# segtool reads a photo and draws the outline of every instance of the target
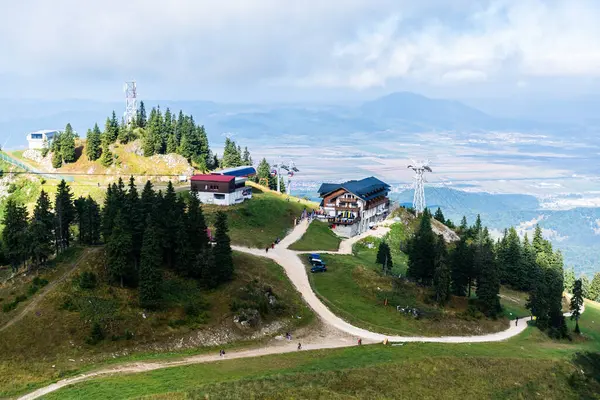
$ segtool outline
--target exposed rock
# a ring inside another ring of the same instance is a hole
[[[234,316],[233,321],[235,324],[242,328],[253,327],[257,327],[261,321],[261,317],[259,311],[255,309],[243,309],[238,311],[238,313]]]
[[[432,219],[432,228],[433,232],[437,235],[442,235],[445,241],[448,243],[460,240],[460,237],[452,230],[443,224],[436,220]]]
[[[41,163],[43,159],[41,151],[37,149],[27,149],[22,154],[24,158],[32,160],[38,163]]]

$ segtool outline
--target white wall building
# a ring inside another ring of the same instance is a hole
[[[32,132],[27,135],[27,139],[29,144],[29,149],[42,149],[45,147],[49,147],[52,140],[59,131],[55,130],[41,130]]]

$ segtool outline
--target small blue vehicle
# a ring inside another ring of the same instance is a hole
[[[326,272],[327,270],[326,266],[323,262],[317,264],[313,264],[313,268],[312,266],[311,271],[313,273],[322,272]]]
[[[320,255],[316,253],[313,253],[309,255],[308,258],[312,265],[313,264],[318,263],[322,263],[322,261]]]

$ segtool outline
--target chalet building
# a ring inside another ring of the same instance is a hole
[[[321,206],[322,215],[330,224],[335,233],[344,237],[351,237],[365,232],[376,223],[386,218],[389,212],[390,203],[388,197],[390,186],[374,177],[370,177],[358,181],[354,180],[339,184],[323,183],[318,191],[322,199]]]
[[[247,199],[252,199],[252,188],[245,185],[247,178],[256,174],[256,170],[251,166],[238,167],[226,169],[209,174],[202,174],[194,175],[190,178],[191,184],[191,190],[196,193],[199,200],[205,204],[213,204],[226,206],[241,203]]]

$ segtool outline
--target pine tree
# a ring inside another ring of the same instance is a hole
[[[574,267],[569,267],[571,268],[566,269],[564,275],[564,283],[565,289],[568,293],[572,293],[573,287],[574,284],[576,279],[575,274]]]
[[[280,182],[280,192],[282,193],[286,193],[286,188],[285,183],[283,177],[284,176],[280,176],[279,178]]]
[[[446,220],[445,220],[444,216],[440,207],[438,207],[434,215],[434,219],[435,219],[443,224],[445,224]]]
[[[186,228],[188,239],[192,248],[199,251],[209,247],[209,241],[207,233],[207,227],[202,208],[198,199],[192,191],[192,195],[189,200],[187,216],[187,228]]]
[[[172,134],[168,136],[166,146],[166,153],[169,154],[176,153],[177,151],[177,144],[175,135]]]
[[[57,187],[57,192],[55,198],[55,203],[54,207],[55,213],[55,226],[54,230],[56,239],[55,240],[57,251],[57,253],[64,251],[70,246],[70,225],[74,222],[76,215],[76,211],[73,202],[73,195],[70,188],[63,179]]]
[[[467,243],[466,236],[463,235],[453,251],[450,258],[452,285],[451,287],[452,293],[458,296],[466,296],[470,281],[470,271],[472,268],[473,261],[470,248]]]
[[[466,217],[467,216],[463,216],[460,223],[459,230],[461,233],[467,235],[468,225]]]
[[[132,238],[127,226],[127,222],[119,209],[114,220],[114,226],[107,242],[107,264],[111,282],[115,283],[119,282],[122,288],[126,280],[131,279],[131,256]]]
[[[533,247],[529,242],[527,234],[523,238],[522,255],[521,261],[526,284],[523,290],[531,291],[534,285],[535,274],[536,264],[536,256],[535,251]]]
[[[103,140],[102,149],[102,153],[100,159],[100,164],[107,168],[111,166],[113,163],[113,155],[110,149],[109,144],[106,140]]]
[[[137,190],[133,176],[131,176],[129,182],[128,190],[125,196],[125,204],[124,208],[126,213],[127,224],[132,236],[132,257],[136,264],[140,261],[144,229],[143,218],[146,218],[142,215],[141,202]]]
[[[190,242],[190,238],[187,231],[188,225],[188,215],[185,213],[181,214],[176,222],[176,233],[174,253],[175,263],[176,270],[191,277],[197,278],[195,265],[194,264],[194,251],[198,249],[192,249]]]
[[[595,301],[599,301],[600,299],[600,272],[599,274],[598,272],[594,274],[590,287],[589,292],[589,299]]]
[[[160,294],[162,250],[155,223],[154,222],[152,216],[149,216],[146,222],[146,228],[144,234],[139,273],[139,298],[140,306],[149,309],[155,309],[159,307],[161,302],[161,292]]]
[[[234,269],[230,239],[228,235],[227,215],[223,211],[218,211],[216,215],[215,228],[215,239],[216,243],[213,249],[213,253],[215,260],[216,266],[218,269],[217,280],[219,284],[229,281],[233,278]]]
[[[149,125],[148,129],[152,132],[152,136],[154,144],[154,154],[164,154],[166,146],[166,139],[164,129],[164,123],[163,116],[160,110],[160,107],[157,107],[155,119],[154,117],[153,121]]]
[[[161,217],[159,221],[162,229],[162,240],[164,251],[165,259],[169,267],[172,267],[175,254],[175,242],[177,235],[177,225],[180,215],[180,211],[177,206],[177,198],[171,181],[169,181],[162,204]]]
[[[144,103],[145,102],[141,101],[140,104],[136,117],[136,126],[140,128],[145,128],[146,124],[146,113]]]
[[[393,262],[389,245],[383,240],[378,247],[378,252],[376,258],[376,263],[382,265],[382,271],[383,275],[388,275],[391,271],[393,267]]]
[[[505,275],[505,282],[516,289],[523,290],[527,289],[525,272],[523,267],[521,243],[517,233],[514,227],[511,227],[508,231],[508,233],[505,237],[505,242],[503,248],[502,262]]]
[[[97,124],[95,124],[93,130],[88,129],[86,137],[86,155],[89,161],[94,161],[101,157],[101,133]]]
[[[12,267],[13,272],[16,272],[21,264],[26,261],[28,253],[28,232],[27,211],[25,207],[19,204],[10,196],[5,204],[4,217],[2,222],[4,226],[2,233],[4,256]]]
[[[584,298],[590,298],[590,290],[591,284],[586,274],[581,274],[580,279],[582,283],[582,291]]]
[[[61,152],[62,158],[65,163],[71,163],[75,162],[76,158],[75,147],[75,135],[69,122],[61,136]]]
[[[244,150],[242,158],[242,161],[244,165],[249,165],[247,166],[253,165],[252,157],[251,156],[249,151],[247,147],[245,147]]]
[[[200,282],[205,286],[209,288],[214,288],[218,286],[219,282],[219,268],[216,263],[213,249],[209,247],[199,252],[196,258],[194,266],[194,274],[200,275]]]
[[[115,142],[117,138],[118,134],[118,131],[114,131],[112,125],[111,120],[108,116],[105,122],[105,124],[104,131],[102,137],[103,145],[105,142],[108,146],[109,145]]]
[[[120,124],[118,128],[118,134],[117,138],[119,143],[124,144],[128,143],[129,139],[129,128],[125,121],[123,117]]]
[[[223,168],[233,167],[237,167],[243,165],[242,156],[240,150],[236,145],[235,141],[228,138],[226,138],[223,155],[221,162]]]
[[[157,141],[157,129],[158,119],[157,110],[152,107],[149,117],[145,134],[143,138],[142,143],[143,153],[145,157],[149,157],[155,154],[155,144]]]
[[[100,209],[99,205],[92,197],[88,195],[86,199],[87,206],[88,230],[88,234],[86,239],[86,243],[92,245],[98,244],[100,242],[101,228],[101,220]]]
[[[409,249],[408,254],[409,258],[407,275],[426,285],[431,285],[435,269],[435,236],[432,230],[431,223],[431,214],[426,210],[421,216],[419,229],[409,243]]]
[[[435,245],[435,266],[433,282],[436,302],[440,305],[444,305],[450,297],[451,276],[447,261],[448,257],[445,243],[442,235],[438,235]]]
[[[44,190],[42,190],[34,208],[33,218],[29,226],[29,235],[32,257],[36,266],[44,265],[53,252],[53,237],[54,217],[50,209],[51,205],[50,199]]]
[[[574,282],[573,288],[573,295],[571,298],[570,305],[571,315],[571,319],[576,321],[575,333],[580,334],[580,330],[578,322],[581,314],[581,309],[583,305],[584,301],[582,286],[582,281],[579,279]]]
[[[51,160],[52,166],[53,168],[57,169],[62,167],[62,154],[59,152],[61,151],[53,151]],[[53,142],[56,142],[56,139],[54,139]]]
[[[476,293],[481,310],[487,317],[494,317],[501,312],[501,307],[499,299],[500,279],[497,263],[494,256],[493,245],[486,228],[479,236],[476,246],[474,256],[475,264],[480,266],[477,282],[478,284]]]
[[[260,182],[260,180],[265,179],[269,180],[271,177],[271,168],[269,164],[264,157],[259,164],[257,168],[257,182]]]
[[[149,216],[153,214],[153,209],[156,199],[155,200],[156,195],[154,191],[152,183],[148,180],[145,185],[141,195],[140,204],[142,214],[141,216],[144,223],[144,232],[146,228],[145,224]]]

